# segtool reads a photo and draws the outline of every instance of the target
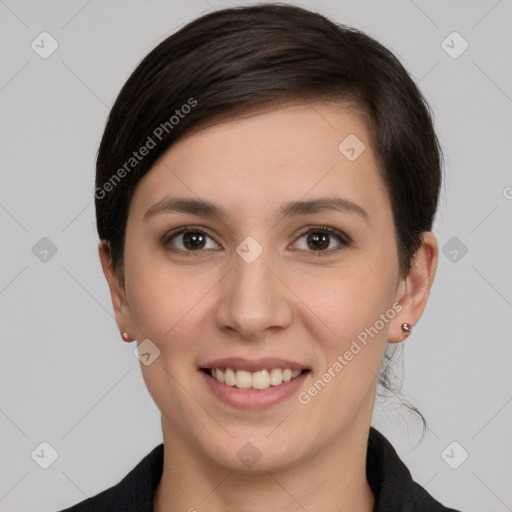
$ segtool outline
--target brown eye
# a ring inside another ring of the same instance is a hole
[[[349,237],[340,231],[324,226],[319,226],[317,227],[309,228],[307,231],[300,235],[296,243],[298,249],[309,252],[326,253],[331,253],[351,244]]]
[[[331,235],[323,233],[310,233],[307,237],[307,241],[308,247],[314,250],[327,249],[329,245],[330,241]]]
[[[191,250],[200,249],[204,247],[206,238],[202,233],[196,232],[187,232],[182,235],[183,244],[187,250]]]
[[[215,249],[219,247],[208,234],[203,229],[197,228],[189,228],[185,227],[172,233],[165,238],[164,245],[172,252],[181,253],[194,252],[200,252],[204,249]]]

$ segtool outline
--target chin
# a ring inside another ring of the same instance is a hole
[[[213,454],[215,458],[215,462],[227,470],[241,474],[251,475],[282,471],[299,462],[296,451],[290,450],[276,452],[276,447],[268,445],[261,447],[251,441],[244,442],[235,452],[228,451]],[[289,458],[292,452],[294,455],[293,459]]]

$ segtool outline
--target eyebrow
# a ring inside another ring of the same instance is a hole
[[[362,207],[346,199],[335,197],[327,197],[303,201],[295,201],[287,203],[280,209],[278,216],[280,219],[332,210],[347,213],[357,214],[368,222],[369,220],[369,215]],[[149,208],[144,215],[143,220],[147,220],[158,214],[167,213],[184,213],[207,217],[226,217],[226,212],[222,208],[206,200],[182,197],[183,198],[165,198]]]

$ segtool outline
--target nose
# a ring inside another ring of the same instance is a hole
[[[253,341],[263,340],[269,335],[287,327],[291,324],[293,312],[292,293],[286,285],[286,280],[280,271],[278,263],[272,256],[271,251],[264,250],[256,260],[249,263],[236,253],[233,256],[233,266],[227,276],[221,282],[219,302],[216,309],[216,320],[218,328],[225,331],[236,332],[240,338]]]

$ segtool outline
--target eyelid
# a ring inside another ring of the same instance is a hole
[[[303,229],[299,232],[298,237],[299,238],[306,234],[310,232],[315,232],[315,230],[323,232],[327,232],[328,234],[333,235],[338,237],[347,245],[353,242],[351,238],[347,234],[340,230],[329,226],[323,225],[311,225]]]

